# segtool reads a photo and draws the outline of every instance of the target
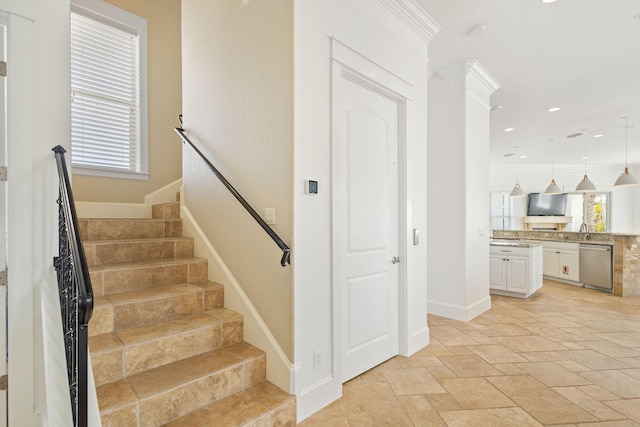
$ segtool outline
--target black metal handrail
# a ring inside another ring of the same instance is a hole
[[[211,170],[239,202],[258,223],[261,227],[273,240],[283,252],[281,260],[281,266],[284,267],[288,264],[290,264],[290,249],[280,237],[276,233],[259,215],[253,208],[219,171],[194,144],[185,133],[184,129],[180,127],[173,128],[180,136],[184,142],[188,143],[191,147],[209,167]],[[179,115],[178,119],[182,125],[182,119]]]
[[[59,179],[59,197],[57,201],[59,208],[59,256],[54,258],[54,266],[57,272],[58,285],[62,315],[64,340],[73,417],[75,426],[84,427],[88,425],[87,395],[88,357],[88,324],[93,314],[93,292],[84,250],[81,241],[74,201],[64,155],[65,149],[58,145],[51,150],[55,153]]]

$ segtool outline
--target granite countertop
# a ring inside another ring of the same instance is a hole
[[[491,241],[490,246],[516,247],[523,248],[529,248],[543,245],[541,243],[531,242],[523,242],[515,240],[510,242],[508,241]]]
[[[604,233],[586,233],[558,231],[546,231],[498,230],[493,230],[493,239],[527,240],[546,241],[580,243],[584,243],[606,245],[614,245],[614,236],[622,236],[622,234]]]

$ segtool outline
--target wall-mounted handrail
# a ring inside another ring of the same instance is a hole
[[[284,267],[288,264],[290,264],[290,249],[280,237],[276,233],[258,214],[253,208],[244,198],[229,182],[196,146],[188,137],[182,127],[177,127],[173,129],[181,136],[183,143],[188,143],[191,147],[209,167],[222,183],[257,222],[261,227],[273,240],[283,252],[281,260],[281,266]],[[178,118],[181,124],[183,123],[180,115]]]
[[[88,425],[87,387],[88,383],[88,323],[92,317],[94,300],[88,266],[80,238],[77,215],[64,155],[65,149],[58,145],[51,150],[55,152],[59,181],[59,197],[57,201],[59,208],[59,256],[54,258],[54,266],[57,272],[58,288],[60,299],[70,392],[75,426],[84,427]]]

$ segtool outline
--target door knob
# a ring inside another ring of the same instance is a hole
[[[391,264],[396,264],[400,262],[400,261],[399,257],[396,257],[394,256],[391,261],[393,263]]]

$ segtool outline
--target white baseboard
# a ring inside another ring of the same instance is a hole
[[[297,407],[297,421],[298,423],[330,404],[342,396],[342,386],[341,382],[332,377],[328,377],[320,382],[308,387],[309,391],[302,391],[298,394],[296,399]]]
[[[179,179],[151,193],[145,197],[144,203],[97,202],[77,201],[75,203],[77,214],[79,218],[151,218],[151,205],[172,202],[176,201],[176,195],[180,190],[183,181]]]
[[[405,351],[401,352],[402,356],[408,357],[427,346],[430,342],[429,335],[429,329],[426,324],[425,327],[413,332],[409,338]]]
[[[208,239],[191,214],[188,208],[182,202],[181,215],[183,222],[183,235],[194,238],[194,244],[195,256],[208,259],[209,280],[222,284],[225,288],[225,307],[242,314],[244,319],[244,340],[249,343],[261,349],[266,352],[267,380],[291,394],[296,394],[297,376],[300,370],[290,362],[251,302],[235,278]]]
[[[470,305],[466,306],[459,305],[435,301],[428,301],[428,313],[443,317],[466,322],[471,320],[483,313],[491,308],[491,298],[488,294],[487,296]]]

